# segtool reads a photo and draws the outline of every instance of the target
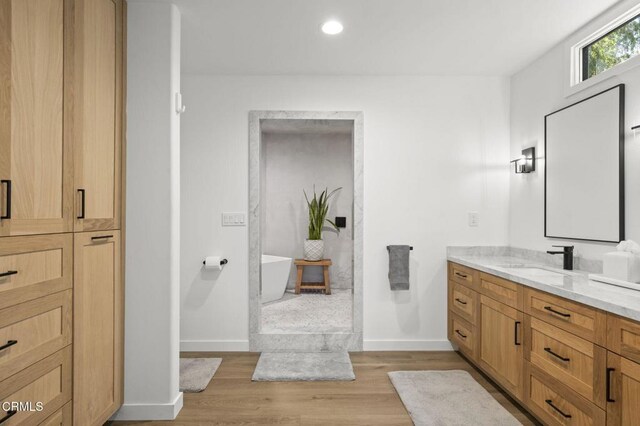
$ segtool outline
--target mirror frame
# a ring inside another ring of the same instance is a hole
[[[617,243],[625,239],[625,234],[625,143],[625,130],[624,126],[625,116],[625,84],[618,84],[579,101],[545,115],[544,120],[544,157],[545,161],[544,168],[544,236],[547,238],[608,243]],[[547,121],[548,117],[559,112],[567,109],[610,91],[615,89],[619,89],[619,102],[618,106],[619,110],[619,142],[618,146],[619,154],[619,192],[618,196],[619,202],[619,231],[617,240],[601,240],[586,238],[569,237],[557,235],[549,235],[547,231],[547,168],[548,164],[546,160],[547,154]]]

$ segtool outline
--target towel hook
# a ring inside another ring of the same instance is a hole
[[[408,247],[411,249],[409,250],[413,250],[413,246]],[[390,246],[385,247],[387,248],[388,251],[390,248]]]

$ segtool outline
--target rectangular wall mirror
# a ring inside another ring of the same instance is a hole
[[[606,242],[618,242],[624,239],[624,85],[621,84],[545,116],[545,237]]]

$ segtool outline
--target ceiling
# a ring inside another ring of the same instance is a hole
[[[249,0],[174,0],[182,12],[182,65],[184,73],[246,75],[512,75],[616,2],[612,0]],[[344,32],[336,36],[326,36],[320,30],[320,25],[331,17],[344,23]]]

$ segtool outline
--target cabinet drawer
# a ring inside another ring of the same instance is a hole
[[[62,408],[42,422],[39,426],[72,426],[72,405],[70,401]]]
[[[450,308],[453,312],[466,320],[473,325],[477,325],[477,310],[478,296],[477,292],[469,289],[469,288],[454,282],[449,281],[449,294]]]
[[[491,275],[484,273],[480,273],[480,286],[482,294],[513,308],[522,311],[523,299],[523,287],[520,285],[510,281]]]
[[[640,363],[640,323],[619,317],[612,314],[608,314],[607,323],[607,345],[608,349],[618,354],[634,361]]]
[[[606,314],[594,308],[589,307],[549,294],[529,289],[525,289],[525,312],[532,316],[554,325],[562,329],[602,346],[606,346]]]
[[[606,368],[606,349],[605,349],[534,317],[526,317],[529,323],[528,344],[528,358],[532,365],[536,366],[590,401],[601,407],[606,406],[603,386]]]
[[[72,284],[73,262],[73,239],[72,234],[57,234],[21,237],[8,237],[0,238],[0,275],[5,275],[0,277],[0,309],[15,305],[19,303],[71,288]]]
[[[8,346],[0,351],[0,381],[1,381],[23,369],[63,348],[71,343],[72,333],[72,290],[62,292],[17,305],[13,307],[0,310],[0,346]]]
[[[477,351],[476,350],[478,341],[476,334],[476,328],[470,324],[454,314],[450,313],[449,316],[449,322],[450,340],[459,346],[460,351],[464,353],[471,358],[475,360]]]
[[[449,261],[449,280],[468,286],[473,288],[477,286],[477,278],[478,272],[470,268]]]
[[[576,394],[566,387],[559,384],[556,379],[544,373],[526,362],[525,371],[525,402],[528,408],[542,420],[546,425],[568,425],[577,426],[604,425],[606,420],[605,411]]]
[[[0,407],[0,420],[11,415],[1,426],[14,426],[20,424],[38,424],[52,415],[71,399],[71,347],[69,346],[64,349],[50,356],[0,383],[0,401],[18,403],[26,404],[30,402],[33,404],[33,411],[18,411],[13,415]],[[41,411],[36,410],[35,402],[40,402],[44,405]]]

